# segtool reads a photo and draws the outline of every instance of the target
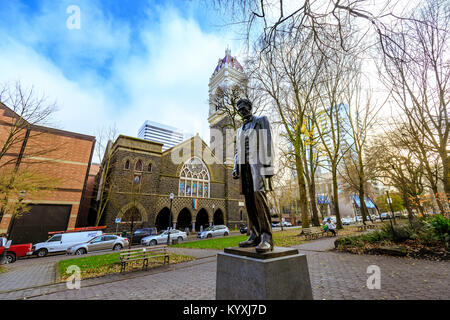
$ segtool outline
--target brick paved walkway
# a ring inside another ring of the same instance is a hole
[[[313,290],[314,299],[368,299],[372,300],[383,299],[450,299],[450,264],[446,262],[440,262],[383,256],[356,255],[345,253],[340,253],[328,250],[333,247],[334,238],[327,238],[296,246],[303,253],[307,255],[309,269]],[[0,294],[0,299],[14,299],[28,297],[32,299],[156,299],[178,299],[182,300],[215,299],[216,261],[215,250],[194,250],[178,248],[179,253],[197,255],[198,260],[181,264],[155,269],[148,272],[134,272],[123,275],[114,275],[82,281],[81,290],[68,290],[64,284],[11,292]],[[380,267],[381,273],[381,289],[367,289],[366,284],[368,276],[366,268],[371,265],[376,265]]]
[[[25,288],[34,286],[38,286],[53,283],[55,279],[55,274],[56,268],[54,262],[46,262],[48,263],[34,264],[27,266],[23,265],[19,267],[11,268],[6,272],[0,275],[0,293],[6,291]]]

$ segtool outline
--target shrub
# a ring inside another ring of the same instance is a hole
[[[411,226],[407,225],[401,225],[393,226],[393,227],[389,224],[385,224],[382,228],[380,232],[384,238],[385,239],[394,240],[392,241],[399,242],[403,242],[410,239],[414,239],[418,237],[417,236],[416,232]]]
[[[335,240],[335,246],[336,248],[344,246],[354,246],[361,247],[365,244],[364,243],[360,238],[360,236],[349,236],[341,238]]]
[[[385,233],[377,230],[366,234],[361,235],[361,240],[366,241],[372,243],[380,242],[391,238],[389,237],[387,237]]]
[[[440,240],[448,244],[449,240],[450,228],[450,219],[446,218],[442,215],[436,215],[436,216],[431,217],[429,222],[434,230],[435,233]]]

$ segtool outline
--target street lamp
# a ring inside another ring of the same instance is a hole
[[[392,217],[394,221],[394,224],[396,224],[395,216],[392,205],[392,200],[389,195],[389,191],[388,190],[386,191],[387,195],[387,202],[388,202],[392,213]]]
[[[174,194],[172,193],[171,192],[169,196],[170,200],[170,204],[169,217],[168,236],[167,241],[168,246],[170,243],[170,231],[171,227],[170,227],[172,223],[171,219],[172,213],[172,203],[174,198]]]
[[[212,204],[212,214],[214,220],[214,212],[215,204]]]

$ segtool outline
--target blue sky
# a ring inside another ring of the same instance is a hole
[[[228,27],[223,27],[225,22],[222,14],[212,9],[207,0],[198,1],[112,0],[38,0],[0,0],[0,83],[19,80],[26,86],[34,86],[37,91],[56,101],[59,109],[52,117],[53,126],[67,130],[94,135],[101,128],[115,123],[120,133],[135,136],[142,123],[147,119],[178,127],[193,133],[198,132],[208,140],[208,82],[219,58],[223,57],[226,46],[231,46],[232,54],[242,61],[243,43],[237,39],[236,33]],[[66,12],[70,4],[80,7],[81,26],[80,30],[67,28],[66,23],[71,14]]]

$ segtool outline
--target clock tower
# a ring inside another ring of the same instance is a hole
[[[225,57],[220,59],[209,81],[209,115],[208,120],[210,127],[210,146],[216,155],[224,165],[225,185],[224,185],[226,216],[226,223],[230,225],[240,223],[246,220],[246,211],[243,205],[244,201],[243,197],[240,193],[239,185],[240,181],[232,178],[232,174],[234,161],[235,141],[236,129],[240,127],[241,123],[241,119],[235,109],[235,104],[239,98],[245,98],[246,78],[243,68],[236,58],[232,56],[230,50],[226,48]]]

